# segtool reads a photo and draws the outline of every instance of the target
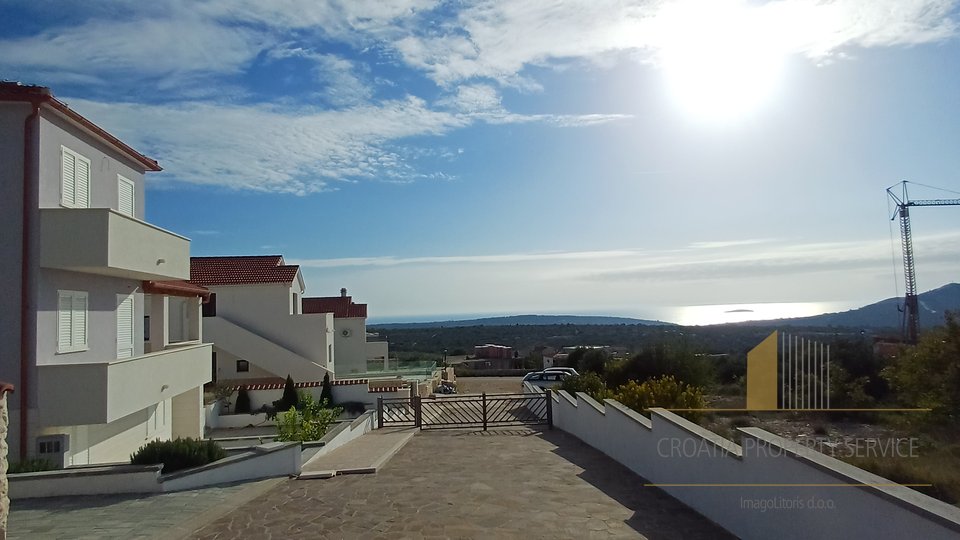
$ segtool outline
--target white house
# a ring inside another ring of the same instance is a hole
[[[147,158],[57,100],[47,88],[0,82],[0,228],[5,236],[0,248],[0,273],[5,291],[0,307],[0,379],[14,383],[17,389],[10,402],[11,461],[41,456],[66,466],[129,460],[129,455],[148,440],[203,435],[202,385],[210,380],[210,345],[201,343],[200,299],[207,291],[180,281],[189,278],[189,240],[145,222],[144,173],[161,169],[154,160]]]
[[[333,313],[334,320],[336,360],[336,374],[338,378],[347,378],[370,371],[384,370],[388,368],[388,342],[375,333],[369,333],[366,328],[367,304],[355,304],[346,289],[342,288],[339,296],[302,298],[303,313]]]
[[[297,382],[321,381],[326,373],[334,376],[334,321],[332,313],[303,313],[301,301],[305,289],[299,266],[285,264],[282,255],[268,256],[196,257],[191,258],[190,283],[208,288],[211,293],[210,301],[204,305],[203,330],[205,339],[214,343],[214,361],[217,382],[253,379],[265,382],[292,376]]]

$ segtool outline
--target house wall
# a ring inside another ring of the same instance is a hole
[[[350,318],[334,318],[336,368],[336,377],[341,378],[349,378],[352,374],[363,373],[367,371],[367,354],[365,318],[358,317]],[[345,330],[350,336],[344,335]]]
[[[100,362],[117,358],[116,311],[118,294],[134,294],[134,356],[144,355],[143,328],[144,304],[139,281],[41,268],[39,279],[37,325],[38,336],[37,353],[37,364]],[[57,354],[57,334],[58,290],[84,291],[88,293],[88,350],[61,354]]]
[[[327,355],[331,349],[335,351],[333,314],[291,314],[291,288],[289,284],[243,285],[245,286],[213,286],[207,287],[217,294],[217,316],[226,319],[332,371],[334,367],[333,356]],[[269,370],[269,359],[255,359],[247,359]]]
[[[254,363],[256,361],[236,356],[229,352],[214,346],[217,356],[217,379],[219,382],[232,380],[253,379],[259,379],[275,377],[285,378],[287,374],[279,374],[266,370]],[[246,360],[250,363],[248,372],[238,372],[236,369],[237,360]]]
[[[390,369],[387,364],[389,352],[389,344],[385,341],[368,341],[366,344],[366,355],[368,361],[375,361],[383,363],[384,370]]]
[[[69,449],[65,458],[65,466],[128,462],[132,453],[151,440],[171,439],[172,413],[172,400],[168,399],[109,423],[67,426],[49,426],[41,429],[39,435],[65,434],[69,435]],[[35,453],[36,448],[30,448],[31,454]]]
[[[0,304],[0,379],[14,384],[17,390],[8,403],[12,409],[19,408],[20,392],[30,392],[21,385],[19,368],[20,348],[20,309],[22,237],[24,122],[31,110],[29,105],[20,103],[0,103],[0,202],[0,228],[3,232],[4,241],[0,242],[0,274],[10,286],[9,292]],[[9,438],[9,443],[13,451],[16,455],[17,441]],[[11,413],[11,428],[15,426],[20,420]]]
[[[41,113],[40,131],[40,208],[60,208],[61,170],[61,144],[89,159],[91,164],[90,207],[118,209],[118,174],[122,175],[133,182],[135,187],[135,213],[134,218],[145,220],[144,183],[144,169],[98,139],[87,134],[50,112]]]
[[[179,437],[199,439],[203,437],[205,424],[205,412],[203,406],[203,388],[199,386],[171,398],[171,436],[175,438]]]

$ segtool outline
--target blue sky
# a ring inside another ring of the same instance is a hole
[[[960,192],[960,54],[957,3],[940,0],[734,1],[625,2],[596,0],[519,2],[345,1],[164,1],[16,2],[0,1],[0,78],[50,86],[61,100],[164,165],[163,173],[149,175],[148,220],[191,238],[194,255],[279,254],[303,266],[309,294],[332,295],[344,286],[380,320],[511,313],[599,313],[692,322],[730,320],[732,313],[681,310],[681,306],[751,304],[758,315],[800,314],[859,305],[902,293],[898,231],[891,228],[885,188],[903,179]],[[929,208],[913,212],[919,288],[925,290],[958,280],[960,208]],[[950,197],[955,195],[914,186],[914,197]]]

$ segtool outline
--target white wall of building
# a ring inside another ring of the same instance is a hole
[[[349,378],[352,374],[363,373],[367,371],[366,363],[367,359],[366,330],[365,318],[359,317],[334,318],[335,340],[336,372],[337,378]]]
[[[303,293],[298,280],[294,280],[295,289],[291,290],[290,284],[237,285],[229,286],[213,286],[207,287],[217,295],[217,317],[221,317],[333,372],[335,353],[334,322],[332,314],[291,314],[291,299],[293,291]],[[270,372],[270,358],[247,358],[251,362]]]

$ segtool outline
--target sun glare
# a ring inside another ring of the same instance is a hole
[[[738,1],[711,0],[700,2],[683,2],[669,5],[661,15],[663,38],[659,59],[670,94],[687,113],[699,119],[724,122],[738,119],[763,105],[775,91],[780,79],[785,56],[771,27],[764,24],[757,8],[750,8]]]

